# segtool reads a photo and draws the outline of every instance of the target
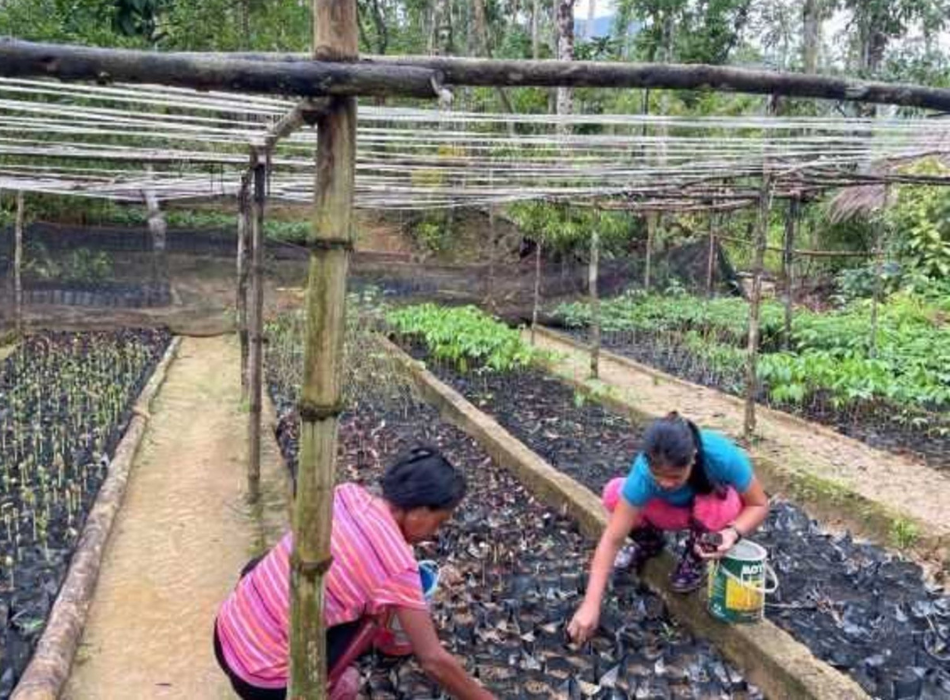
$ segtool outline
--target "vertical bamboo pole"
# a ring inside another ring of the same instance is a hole
[[[589,275],[589,287],[591,310],[592,314],[591,321],[590,373],[591,378],[599,378],[599,357],[601,341],[600,306],[597,286],[599,262],[599,234],[596,229],[591,234],[591,241]]]
[[[21,337],[23,332],[23,308],[22,279],[21,275],[22,269],[22,257],[24,217],[25,212],[24,195],[22,191],[17,191],[16,203],[15,236],[14,271],[15,318],[15,328],[17,337]]]
[[[238,330],[241,349],[241,375],[242,399],[248,400],[248,381],[249,359],[248,330],[248,308],[247,304],[248,286],[248,268],[249,238],[251,227],[250,217],[251,213],[249,194],[250,173],[246,173],[241,177],[240,188],[238,194],[237,247],[236,265],[237,271],[236,310]]]
[[[793,197],[789,202],[784,234],[783,262],[784,300],[785,314],[782,347],[787,350],[791,344],[793,309],[793,272],[794,242],[800,211],[801,201],[799,197]]]
[[[706,298],[708,299],[712,297],[714,274],[715,248],[716,243],[714,225],[714,214],[710,212],[708,218],[708,252],[707,263],[706,286]]]
[[[530,336],[531,346],[535,345],[535,332],[538,319],[540,300],[541,278],[541,268],[542,242],[540,238],[536,241],[535,266],[535,274],[533,300],[532,316]]]
[[[248,499],[252,504],[259,500],[260,488],[261,426],[263,367],[263,301],[264,297],[263,280],[264,237],[263,232],[267,169],[264,160],[258,160],[253,169],[253,216],[251,222],[251,272],[248,385],[249,395],[249,440],[248,479]]]
[[[651,285],[652,261],[652,255],[656,231],[658,214],[652,211],[647,213],[647,236],[644,281],[644,290],[649,293]]]
[[[300,453],[293,517],[293,548],[291,559],[290,700],[324,699],[327,695],[326,645],[324,618],[324,576],[331,564],[330,542],[338,418],[342,411],[341,396],[346,283],[352,240],[352,209],[354,185],[357,107],[355,98],[333,98],[326,111],[319,115],[313,225],[309,239],[310,255],[304,355],[304,373],[299,410],[301,421]],[[356,0],[313,0],[315,58],[319,60],[355,60],[358,50]]]
[[[753,283],[750,303],[745,390],[745,405],[744,436],[747,440],[752,437],[756,426],[755,409],[755,401],[758,384],[756,369],[759,339],[759,322],[762,280],[771,202],[771,175],[766,171],[763,175],[759,200],[759,209],[754,241]]]
[[[876,341],[878,321],[878,307],[882,289],[883,261],[883,233],[884,225],[882,220],[878,220],[875,224],[875,241],[874,245],[875,267],[874,288],[872,298],[868,355],[873,360],[876,356]],[[884,202],[882,206],[882,217],[889,198],[889,187],[885,184]]]

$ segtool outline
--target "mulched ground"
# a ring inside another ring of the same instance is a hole
[[[767,523],[753,538],[767,547],[782,584],[767,610],[768,617],[809,647],[818,657],[849,673],[873,696],[883,698],[950,698],[950,601],[940,589],[929,588],[918,565],[896,559],[878,547],[830,535],[791,503],[775,500]],[[623,418],[596,404],[579,399],[570,387],[533,368],[505,375],[467,373],[463,375],[442,364],[432,363],[429,368],[502,424],[509,431],[560,470],[599,493],[608,478],[627,472],[639,445],[640,434]],[[409,350],[420,360],[425,355],[417,348]]]

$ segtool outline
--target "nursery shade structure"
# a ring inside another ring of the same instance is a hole
[[[436,97],[447,84],[635,87],[727,90],[900,104],[925,109],[950,109],[950,90],[716,67],[406,58],[357,61],[356,0],[313,0],[315,50],[312,57],[172,55],[81,47],[59,47],[0,39],[0,189],[137,201],[147,192],[153,201],[237,196],[248,179],[248,158],[253,153],[260,184],[267,175],[270,199],[314,201],[313,228],[306,242],[310,252],[304,381],[298,413],[302,419],[301,452],[293,519],[295,547],[292,558],[291,698],[323,698],[327,692],[322,608],[323,577],[332,562],[329,550],[332,487],[340,393],[346,275],[352,242],[352,206],[415,209],[490,205],[529,199],[576,201],[635,200],[647,210],[739,204],[765,173],[777,192],[787,180],[798,186],[835,187],[849,184],[866,164],[881,158],[917,157],[942,151],[947,120],[923,120],[682,119],[619,115],[614,117],[489,115],[392,108],[364,109],[357,119],[355,95]],[[264,187],[256,186],[255,222],[245,222],[259,232]],[[611,133],[578,133],[566,125],[610,125]],[[315,178],[313,172],[314,124],[318,133]],[[273,96],[288,94],[310,100],[305,104]],[[255,313],[254,335],[259,339],[260,313]]]

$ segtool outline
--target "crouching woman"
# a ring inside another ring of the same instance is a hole
[[[741,539],[756,530],[768,515],[768,501],[745,452],[727,438],[715,432],[698,429],[696,425],[674,412],[652,424],[645,433],[643,452],[637,456],[627,478],[619,477],[608,483],[604,491],[604,503],[610,514],[610,519],[595,551],[584,601],[569,624],[568,632],[575,641],[584,641],[596,632],[603,595],[613,568],[640,567],[645,561],[661,552],[665,543],[663,531],[688,530],[687,546],[671,575],[671,587],[675,592],[686,593],[701,587],[705,581],[707,560],[721,558]],[[710,547],[703,536],[713,534],[718,544]]]
[[[413,653],[427,674],[454,697],[473,700],[490,700],[494,697],[477,683],[440,643],[422,591],[419,568],[410,544],[430,539],[463,499],[467,487],[463,476],[438,451],[418,447],[387,469],[381,481],[381,496],[376,496],[354,483],[338,485],[334,492],[331,543],[332,564],[325,578],[325,618],[331,699],[346,700],[357,697],[360,676],[350,662],[373,645],[388,653]],[[214,628],[214,654],[237,694],[244,700],[282,700],[287,697],[289,662],[289,583],[292,536],[289,532],[268,554],[246,566],[239,583],[220,608]],[[401,646],[389,630],[392,618],[397,619],[409,646]]]

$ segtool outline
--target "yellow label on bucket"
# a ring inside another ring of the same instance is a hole
[[[726,608],[733,610],[747,612],[753,612],[761,610],[763,603],[763,595],[759,589],[757,582],[750,582],[752,586],[744,585],[737,580],[727,579],[726,583],[725,592]]]

